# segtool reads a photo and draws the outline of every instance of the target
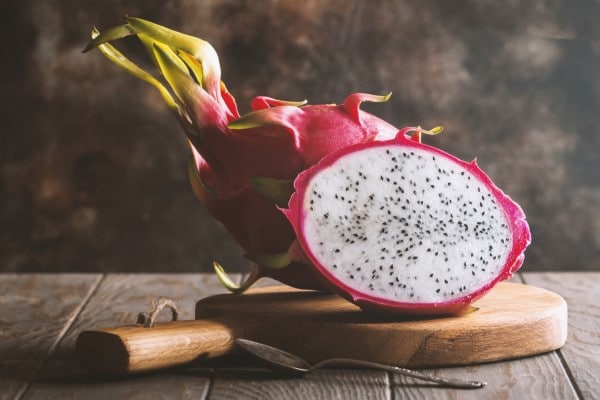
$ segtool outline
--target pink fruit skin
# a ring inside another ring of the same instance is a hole
[[[299,107],[279,104],[276,100],[260,97],[253,101],[253,106],[258,109],[238,120],[235,105],[232,101],[228,102],[229,110],[223,110],[223,105],[209,104],[214,108],[210,114],[205,112],[206,107],[202,107],[202,114],[193,127],[187,126],[188,137],[192,145],[196,166],[205,188],[194,187],[195,193],[211,214],[222,223],[246,252],[252,254],[285,252],[295,238],[295,233],[287,220],[271,201],[264,198],[248,183],[252,177],[264,177],[294,180],[300,172],[312,166],[325,156],[349,145],[394,137],[397,129],[386,122],[358,108],[361,101],[374,99],[372,95],[354,94],[348,97],[342,105],[310,105]],[[311,267],[298,262],[294,262],[286,268],[277,270],[260,268],[259,276],[267,276],[295,287],[324,290],[322,280]],[[227,125],[245,119],[252,121],[241,128]]]
[[[475,160],[469,163],[461,160],[437,148],[420,143],[409,138],[407,132],[419,130],[410,126],[399,131],[395,139],[390,140],[356,144],[345,148],[324,158],[316,165],[302,172],[294,182],[295,191],[290,200],[288,209],[281,209],[292,225],[302,248],[314,267],[325,279],[330,289],[366,310],[388,314],[415,315],[430,315],[459,314],[468,310],[471,303],[481,297],[500,281],[510,278],[514,272],[520,268],[524,259],[524,251],[531,241],[530,229],[525,219],[525,215],[521,207],[501,191],[477,165]],[[512,233],[513,247],[501,272],[489,283],[468,295],[461,298],[439,303],[416,303],[396,302],[357,292],[337,279],[324,267],[320,263],[307,244],[302,228],[305,217],[302,206],[306,188],[310,180],[320,171],[332,165],[341,157],[347,154],[367,148],[390,146],[399,145],[409,147],[425,149],[436,155],[448,158],[469,171],[489,188],[496,200],[503,208],[507,216]]]

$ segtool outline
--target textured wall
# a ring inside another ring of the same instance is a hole
[[[345,0],[151,1],[72,1],[32,0],[3,6],[1,82],[2,128],[0,135],[0,271],[169,271],[196,271],[209,269],[214,258],[232,270],[245,267],[240,252],[220,226],[209,218],[188,188],[186,169],[188,154],[182,133],[153,88],[114,67],[96,51],[81,55],[92,25],[105,28],[122,23],[124,14],[139,16],[207,39],[221,55],[224,79],[243,112],[251,98],[259,93],[285,99],[307,99],[311,102],[340,102],[350,92],[394,93],[388,104],[368,106],[369,110],[396,124],[445,125],[445,134],[426,140],[466,159],[477,156],[480,164],[526,211],[533,231],[533,245],[528,249],[525,269],[594,269],[600,267],[600,137],[598,133],[600,89],[600,5],[593,1],[372,1]],[[139,53],[133,42],[123,43],[127,52]]]

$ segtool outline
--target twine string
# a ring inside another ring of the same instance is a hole
[[[155,299],[151,299],[151,306],[149,312],[140,312],[138,315],[136,324],[142,326],[146,328],[150,328],[154,326],[157,318],[160,312],[166,307],[171,310],[171,321],[176,321],[178,318],[180,313],[178,308],[176,304],[171,298],[160,297]]]

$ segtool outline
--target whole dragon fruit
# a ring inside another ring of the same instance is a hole
[[[261,277],[268,276],[296,287],[323,289],[322,281],[306,263],[295,261],[304,259],[294,244],[295,234],[288,221],[275,205],[286,205],[292,190],[292,182],[298,174],[332,152],[353,144],[393,138],[397,131],[392,125],[358,108],[363,101],[385,102],[388,97],[365,94],[352,94],[340,105],[307,105],[303,102],[287,102],[261,96],[251,102],[252,112],[240,117],[235,101],[222,82],[218,57],[212,46],[205,41],[138,18],[127,18],[126,23],[100,33],[94,27],[91,41],[84,51],[97,47],[109,59],[132,74],[156,87],[169,107],[177,116],[187,136],[192,154],[189,173],[194,192],[211,214],[223,224],[254,262],[254,269],[247,281],[239,286],[229,279],[220,265],[214,263],[217,274],[226,287],[233,292],[242,292]],[[135,34],[145,47],[169,87],[132,62],[108,42]]]
[[[395,139],[351,145],[325,157],[316,165],[300,174],[294,184],[296,190],[284,212],[294,227],[299,242],[307,257],[335,291],[364,308],[396,313],[433,314],[460,313],[465,311],[471,302],[484,294],[496,283],[511,276],[522,264],[524,251],[530,241],[530,232],[522,209],[491,182],[474,162],[466,163],[436,148],[422,144],[408,135],[412,130],[420,134],[420,128],[405,128],[400,131]]]

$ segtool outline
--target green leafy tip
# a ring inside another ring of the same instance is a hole
[[[200,198],[206,193],[216,198],[216,193],[212,189],[205,185],[200,176],[195,160],[193,156],[191,156],[188,165],[188,176],[192,189],[196,195]]]
[[[278,269],[283,269],[295,261],[303,263],[309,263],[305,255],[297,240],[294,240],[289,246],[287,251],[282,253],[266,254],[248,254],[244,255],[245,258],[253,262],[260,267],[277,270]]]
[[[97,46],[102,54],[115,64],[136,77],[154,86],[160,93],[168,107],[177,113],[179,112],[179,107],[168,90],[164,86],[160,81],[126,57],[114,47],[107,42],[114,39],[114,37],[123,34],[122,29],[118,29],[120,33],[110,33],[108,29],[109,34],[100,33],[96,28],[93,28],[91,34],[92,40],[84,50],[86,51]],[[124,26],[120,26],[112,29],[121,28]]]
[[[107,30],[101,33],[94,27],[93,30],[92,39],[83,50],[82,53],[85,53],[96,47],[114,40],[120,39],[125,37],[137,34],[136,30],[132,26],[128,24],[122,25],[107,29]]]
[[[234,294],[239,294],[243,293],[247,290],[260,278],[259,271],[258,267],[255,267],[247,279],[240,285],[236,284],[227,274],[222,266],[218,262],[214,261],[213,263],[213,267],[218,278],[222,285],[229,291]]]
[[[436,135],[442,132],[443,130],[443,126],[439,125],[429,130],[422,129],[419,125],[417,128],[410,128],[411,131],[415,132],[411,137],[412,140],[420,143],[422,134],[430,135]]]
[[[169,47],[183,51],[199,58],[203,56],[207,46],[210,47],[206,41],[168,28],[160,25],[140,18],[128,17],[127,20],[128,24],[136,33],[139,32],[146,34],[154,41],[170,45]]]
[[[276,99],[270,97],[264,96],[258,96],[251,100],[251,106],[252,110],[256,111],[262,109],[267,109],[273,107],[283,106],[287,106],[300,107],[305,105],[309,102],[306,99],[301,101],[288,101]]]
[[[420,129],[420,132],[424,134],[431,135],[436,135],[442,132],[444,128],[440,125],[441,126],[437,126],[429,130],[426,130]]]
[[[459,314],[462,316],[464,316],[475,312],[479,310],[479,307],[471,306],[469,306],[466,310]]]
[[[295,113],[302,113],[298,107],[290,107],[282,106],[275,108],[260,109],[246,114],[230,122],[227,126],[229,129],[238,130],[271,126],[287,126],[286,120],[291,115]],[[287,109],[283,112],[284,107]]]
[[[127,23],[100,32],[94,28],[92,32],[92,38],[83,51],[86,52],[97,47],[110,60],[133,75],[155,86],[160,92],[168,106],[187,122],[191,121],[189,113],[191,109],[196,109],[199,102],[198,92],[205,93],[215,99],[221,99],[220,67],[217,53],[209,43],[193,36],[181,33],[143,19],[127,17]],[[164,79],[160,81],[134,63],[108,43],[132,35],[136,36],[142,43]]]
[[[292,180],[261,177],[255,177],[250,180],[251,186],[260,194],[280,207],[287,207],[290,197],[294,191],[293,182]]]
[[[285,252],[286,253],[270,254],[248,254],[244,255],[245,258],[263,267],[270,269],[282,269],[288,266],[293,260],[289,253]]]
[[[198,83],[213,97],[217,98],[220,92],[220,76],[221,72],[217,54],[213,47],[207,42],[199,38],[176,31],[149,21],[138,18],[128,17],[127,22],[135,31],[148,36],[152,42],[164,44],[171,48],[194,73],[202,81]],[[186,52],[187,56],[180,56]],[[198,68],[202,68],[199,74]],[[191,59],[195,61],[190,64]]]
[[[379,103],[388,101],[392,94],[391,92],[386,95],[376,95],[365,93],[354,93],[346,97],[343,103],[345,109],[352,117],[357,123],[362,124],[360,111],[360,107],[361,103],[366,102],[372,102]]]

